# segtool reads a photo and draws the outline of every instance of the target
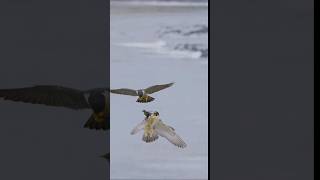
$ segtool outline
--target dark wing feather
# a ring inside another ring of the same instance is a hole
[[[137,91],[135,90],[124,88],[120,88],[122,89],[111,89],[110,92],[112,93],[126,95],[134,96],[138,96]]]
[[[149,87],[144,90],[147,94],[151,94],[155,92],[157,92],[164,89],[169,87],[173,85],[175,83],[170,83],[168,84],[156,85]]]
[[[50,106],[65,107],[75,109],[81,109],[90,108],[86,100],[83,92],[78,90],[59,86],[48,86],[42,85],[44,86],[37,86],[24,88],[10,89],[0,89],[0,98],[3,98],[5,100],[10,100],[14,101],[21,102],[36,104],[42,104]]]

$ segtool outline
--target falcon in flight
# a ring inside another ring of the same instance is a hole
[[[92,89],[85,91],[59,86],[42,85],[36,86],[23,88],[9,89],[0,89],[0,99],[28,103],[37,104],[41,104],[49,106],[62,107],[68,108],[76,110],[87,109],[92,109],[92,114],[87,121],[84,126],[86,128],[100,130],[106,130],[110,128],[109,117],[110,112],[109,101],[109,92],[107,88],[100,88]]]
[[[126,95],[134,96],[138,96],[138,99],[135,101],[141,103],[146,103],[150,102],[154,100],[154,98],[148,95],[159,91],[169,87],[173,85],[175,83],[167,83],[169,84],[156,85],[149,87],[145,89],[134,90],[132,89],[125,88],[117,89],[113,89],[109,91],[112,93]]]
[[[142,140],[148,143],[152,142],[158,139],[159,135],[165,138],[170,142],[176,146],[182,148],[184,148],[188,145],[176,134],[175,129],[163,123],[163,122],[159,117],[159,113],[156,111],[152,113],[144,110],[143,111],[145,115],[146,116],[144,120],[135,127],[131,132],[132,136],[142,130],[144,130],[144,134],[143,135]]]

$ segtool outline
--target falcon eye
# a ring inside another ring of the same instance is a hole
[[[154,113],[154,115],[159,116],[159,114],[156,110]]]

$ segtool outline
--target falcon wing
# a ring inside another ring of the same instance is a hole
[[[146,123],[146,121],[144,120],[138,124],[131,132],[130,134],[133,135],[142,130],[143,130]]]
[[[149,87],[144,90],[147,94],[151,94],[155,92],[157,92],[164,89],[169,87],[173,85],[175,83],[170,83],[168,84],[156,85]]]
[[[135,90],[124,88],[120,89],[111,89],[110,92],[112,93],[126,95],[134,96],[138,96],[137,91]]]
[[[170,142],[176,146],[177,146],[181,148],[185,148],[187,145],[175,132],[173,128],[164,124],[162,121],[159,121],[155,126],[155,131],[161,136],[165,138]]]
[[[74,109],[81,109],[90,108],[87,102],[83,92],[79,90],[58,86],[51,86],[43,85],[41,86],[37,86],[24,88],[10,89],[0,89],[0,98],[3,98],[5,100],[9,100],[19,102],[29,103],[36,104],[42,104],[50,106],[64,107]]]

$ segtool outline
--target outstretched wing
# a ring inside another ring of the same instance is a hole
[[[156,85],[149,87],[144,90],[147,94],[151,94],[155,92],[157,92],[164,89],[169,87],[173,85],[175,83],[170,83],[168,84]]]
[[[120,89],[111,89],[110,92],[112,93],[126,95],[134,96],[138,96],[137,91],[132,89],[122,88]]]
[[[162,121],[159,121],[155,126],[155,131],[161,136],[165,138],[173,144],[181,148],[185,148],[187,145],[175,132],[173,128],[164,124]]]
[[[140,122],[131,132],[130,134],[133,135],[142,130],[143,130],[146,123],[145,119],[144,121]]]
[[[0,89],[0,98],[3,98],[5,100],[9,100],[18,102],[22,102],[36,104],[42,104],[50,106],[64,107],[74,109],[81,109],[90,108],[87,102],[83,92],[79,90],[58,86],[51,86],[43,85],[41,86],[37,86],[24,88],[10,89]]]

